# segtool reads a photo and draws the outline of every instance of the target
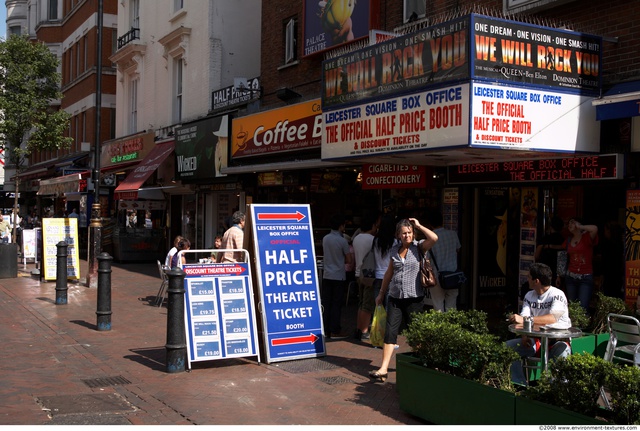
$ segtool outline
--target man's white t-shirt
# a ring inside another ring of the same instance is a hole
[[[359,233],[353,240],[352,245],[354,250],[355,266],[355,276],[358,277],[360,276],[360,269],[364,258],[368,251],[371,249],[374,238],[373,234],[365,233]]]
[[[521,316],[538,316],[550,314],[556,315],[557,321],[552,327],[565,329],[571,327],[571,321],[569,315],[567,299],[563,291],[551,285],[548,290],[539,296],[534,289],[527,292],[524,298]]]

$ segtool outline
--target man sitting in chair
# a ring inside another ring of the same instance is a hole
[[[532,316],[534,326],[552,325],[559,328],[569,328],[571,324],[568,308],[568,301],[563,291],[551,285],[552,270],[549,266],[541,263],[535,263],[530,266],[527,277],[529,286],[532,290],[525,294],[521,313],[511,315],[509,319],[510,323],[523,324],[524,317]],[[523,358],[535,356],[538,352],[540,347],[540,340],[523,337],[507,341],[507,346],[513,349]],[[549,348],[549,359],[568,356],[570,352],[570,347],[565,341],[558,341]],[[525,385],[526,379],[521,361],[515,361],[511,367],[511,378],[514,383]]]

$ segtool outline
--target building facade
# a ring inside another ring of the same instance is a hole
[[[599,2],[538,0],[524,1],[412,1],[328,2],[324,5],[311,1],[281,1],[263,2],[261,82],[263,90],[259,112],[242,113],[233,120],[229,167],[222,172],[238,174],[254,202],[306,202],[312,205],[316,239],[322,238],[332,212],[343,212],[353,219],[352,233],[365,209],[389,210],[399,217],[414,216],[428,222],[430,212],[442,211],[446,226],[457,231],[463,244],[459,263],[471,280],[459,294],[459,306],[487,309],[495,317],[517,308],[517,298],[536,247],[554,215],[566,221],[575,216],[598,226],[603,244],[612,240],[605,235],[605,226],[630,233],[628,212],[637,212],[633,190],[637,188],[638,102],[638,36],[631,18],[639,6],[633,1],[614,1],[604,10]],[[625,262],[610,262],[603,246],[596,249],[594,263],[597,290],[615,278],[614,294],[634,302],[638,292],[629,271],[636,266],[635,245],[627,244]],[[322,128],[317,146],[305,146],[306,137],[282,144],[276,140],[293,120],[287,106],[306,108],[306,103],[316,104],[316,114],[300,114],[299,123],[321,112]],[[492,94],[503,94],[506,100],[486,100]],[[402,175],[415,170],[423,177]],[[273,129],[259,128],[269,121]],[[549,81],[535,80],[544,73]],[[613,264],[614,274],[605,270]]]
[[[223,107],[214,115],[214,92],[233,86],[235,78],[253,78],[259,75],[260,43],[260,2],[255,0],[198,2],[135,0],[118,4],[119,31],[117,49],[111,59],[117,66],[118,75],[116,127],[116,138],[103,146],[103,173],[115,174],[114,187],[109,198],[118,205],[114,231],[115,259],[126,259],[126,249],[147,250],[151,256],[155,253],[166,253],[176,235],[186,236],[196,248],[211,245],[218,230],[216,220],[224,219],[231,206],[240,207],[241,188],[230,178],[222,178],[214,159],[221,161],[219,141],[228,137],[219,137],[225,127],[228,134],[229,108]],[[152,210],[153,231],[138,226],[131,230],[125,225],[126,211],[143,211],[144,204]],[[132,147],[124,159],[114,161],[106,152],[146,133],[154,134],[151,140],[143,139],[140,149]],[[143,169],[144,156],[160,144],[175,148],[175,153],[153,167]]]

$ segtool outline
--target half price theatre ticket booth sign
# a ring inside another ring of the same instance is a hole
[[[471,14],[467,16],[405,35],[323,62],[322,101],[323,125],[322,160],[361,159],[394,153],[458,147],[571,152],[599,152],[599,126],[591,100],[598,95],[601,84],[600,68],[602,40],[598,37]]]

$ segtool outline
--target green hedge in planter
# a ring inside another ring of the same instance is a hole
[[[525,396],[516,396],[515,403],[515,425],[575,425],[606,424],[608,422],[584,415],[559,407],[524,397]]]
[[[513,425],[515,421],[515,393],[494,388],[483,384],[428,368],[413,354],[396,354],[397,382],[400,406],[403,411],[435,424],[444,425],[486,425],[490,424],[499,425]]]
[[[454,310],[442,313],[431,310],[414,316],[404,334],[409,344],[419,359],[430,368],[484,384],[507,390],[513,390],[510,375],[510,367],[512,362],[520,359],[518,354],[497,337],[488,333],[487,314],[477,310],[466,311]]]
[[[604,387],[608,363],[600,358],[590,355],[581,355],[577,354],[564,358],[557,358],[549,363],[547,372],[542,375],[536,387],[532,387],[523,395],[529,398],[577,412],[586,416],[594,417],[598,411],[598,398],[600,394],[600,388]]]
[[[564,358],[558,358],[549,363],[548,371],[543,374],[536,386],[528,389],[521,394],[525,397],[558,407],[573,411],[592,418],[605,416],[617,424],[640,424],[640,368],[632,366],[625,366],[614,364],[596,356],[586,354],[582,355],[577,354]],[[599,407],[598,401],[603,387],[605,388],[611,403],[611,411],[605,411]]]

